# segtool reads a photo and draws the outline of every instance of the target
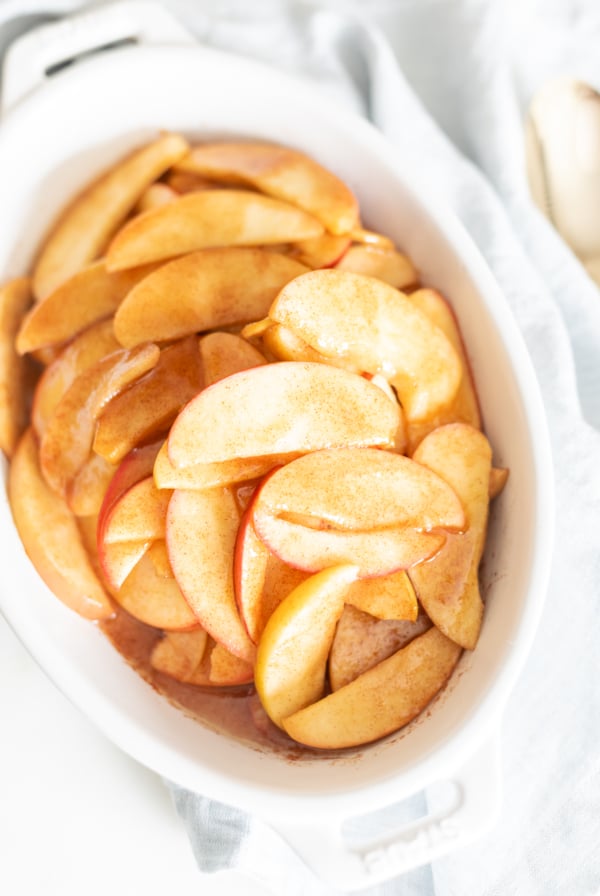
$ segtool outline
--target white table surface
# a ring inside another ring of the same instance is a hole
[[[234,873],[200,876],[185,831],[174,810],[169,793],[161,779],[115,748],[72,706],[36,666],[0,614],[0,893],[10,896],[105,896],[109,893],[154,896],[198,894],[205,896],[264,896],[264,891],[251,881]]]

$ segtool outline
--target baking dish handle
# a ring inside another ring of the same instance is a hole
[[[34,29],[15,40],[6,53],[2,76],[2,92],[0,98],[0,115],[4,114],[24,97],[44,84],[53,72],[82,56],[112,46],[124,43],[150,44],[154,45],[193,44],[196,40],[162,5],[144,0],[123,0],[116,3],[87,10],[78,14]]]
[[[451,784],[452,802],[439,811],[434,810],[399,830],[386,830],[385,834],[365,845],[349,847],[344,840],[340,823],[324,824],[316,817],[310,824],[274,822],[273,826],[320,879],[339,890],[350,892],[381,883],[430,862],[473,842],[490,831],[499,817],[501,797],[500,733],[495,733],[460,770],[440,784]]]

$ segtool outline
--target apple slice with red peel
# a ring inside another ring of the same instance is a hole
[[[66,495],[69,485],[90,456],[96,423],[104,405],[117,393],[152,368],[158,360],[160,352],[156,345],[148,344],[129,350],[120,350],[106,357],[79,375],[61,399],[43,434],[40,445],[40,463],[42,471],[49,484],[59,494]]]
[[[344,182],[316,161],[297,150],[275,144],[252,141],[213,143],[195,146],[187,156],[177,164],[176,170],[197,174],[216,180],[252,186],[264,193],[290,202],[307,211],[321,221],[327,230],[335,234],[344,234],[359,224],[359,214],[357,200]]]
[[[404,289],[415,285],[418,281],[418,273],[409,257],[393,249],[388,249],[367,245],[353,245],[346,251],[336,265],[337,269],[375,277],[398,289]]]
[[[256,348],[240,336],[227,332],[220,331],[208,334],[200,339],[199,347],[204,376],[204,382],[207,387],[235,373],[267,364],[266,359]]]
[[[325,356],[342,360],[366,373],[383,373],[395,387],[408,421],[421,421],[429,419],[452,401],[459,386],[462,370],[460,358],[447,338],[409,298],[388,284],[374,278],[336,269],[324,269],[301,275],[283,287],[268,313],[272,320],[290,329],[305,342]]]
[[[270,718],[279,726],[285,718],[320,699],[324,691],[327,661],[336,626],[343,610],[348,587],[357,578],[358,570],[356,566],[344,565],[324,570],[309,578],[288,595],[272,614],[260,638],[256,657],[255,674],[255,685],[263,706]]]
[[[118,500],[134,485],[152,474],[154,461],[163,442],[157,442],[142,447],[133,449],[121,462],[117,468],[106,490],[103,502],[98,515],[98,527],[102,528],[110,512]]]
[[[126,579],[140,560],[147,552],[152,544],[151,540],[141,541],[137,540],[132,541],[109,543],[103,541],[100,529],[98,529],[97,550],[98,558],[103,577],[106,582],[111,594],[115,594],[121,587]]]
[[[112,463],[118,462],[136,446],[151,442],[164,435],[181,409],[203,388],[202,366],[196,337],[189,337],[163,349],[155,366],[147,374],[106,404],[98,418],[93,444],[93,450]]]
[[[216,642],[212,648],[210,656],[209,683],[215,686],[226,687],[236,686],[250,683],[253,679],[253,665],[228,651],[223,644]]]
[[[320,236],[297,242],[290,247],[289,254],[309,268],[314,269],[329,267],[336,265],[342,259],[350,244],[349,236],[325,233]]]
[[[37,303],[25,318],[17,336],[16,345],[18,352],[22,354],[50,345],[66,342],[94,323],[114,314],[121,302],[133,287],[156,268],[152,265],[123,272],[108,272],[103,259],[83,268],[59,286],[42,301]]]
[[[154,479],[158,488],[181,489],[202,489],[226,486],[259,478],[288,460],[289,456],[275,456],[263,458],[251,458],[211,463],[197,463],[181,469],[175,468],[169,459],[166,441],[157,456],[154,468]]]
[[[226,488],[217,488],[200,491],[175,490],[170,501],[167,515],[166,536],[169,557],[175,577],[187,601],[200,622],[213,638],[241,659],[253,662],[255,649],[238,614],[233,585],[233,554],[240,518],[240,513],[232,491]]]
[[[288,203],[250,191],[225,189],[221,190],[204,190],[179,196],[173,201],[145,212],[128,221],[110,243],[106,256],[106,264],[109,271],[121,270],[168,259],[206,248],[233,246],[260,246],[307,239],[318,236],[323,232],[322,224],[314,217]]]
[[[203,662],[209,640],[207,633],[203,628],[199,627],[187,632],[166,632],[163,638],[154,646],[150,658],[150,663],[155,670],[184,683],[195,684],[208,684],[208,670]]]
[[[435,558],[410,570],[410,576],[422,605],[434,624],[447,636],[463,647],[473,650],[478,638],[483,612],[477,574],[485,540],[489,502],[489,485],[492,453],[488,440],[480,431],[466,424],[455,423],[436,429],[421,442],[414,455],[416,460],[433,470],[449,484],[459,496],[466,511],[468,526],[463,535],[451,536]]]
[[[89,619],[106,619],[114,613],[112,604],[93,568],[82,542],[76,520],[62,498],[49,487],[39,468],[37,444],[32,431],[28,428],[15,450],[8,476],[8,495],[15,524],[26,552],[41,578],[60,600],[79,614]]]
[[[402,570],[397,572],[375,578],[357,580],[349,590],[347,602],[365,613],[382,620],[416,620],[418,613],[418,604],[414,588],[406,571]]]
[[[117,468],[98,455],[92,453],[71,481],[67,490],[67,503],[74,514],[79,517],[97,515],[101,509],[107,489],[115,474]]]
[[[175,579],[157,574],[151,555],[154,546],[152,544],[135,565],[114,596],[120,606],[137,619],[146,624],[164,630],[183,631],[192,629],[198,626],[198,621],[183,596]]]
[[[188,404],[173,424],[168,439],[169,457],[174,466],[182,468],[198,463],[208,463],[261,456],[295,454],[337,445],[375,445],[385,447],[393,447],[400,421],[399,409],[376,387],[357,375],[320,364],[281,362],[244,371],[222,380],[204,391]],[[207,438],[198,437],[206,432]]]
[[[164,539],[167,510],[171,494],[170,490],[160,490],[156,488],[153,477],[149,476],[131,486],[114,504],[102,523],[102,540],[106,544],[137,541],[142,542]]]
[[[44,244],[34,270],[34,294],[41,300],[82,267],[98,257],[117,228],[135,206],[140,196],[149,185],[186,154],[188,146],[183,137],[175,134],[163,134],[155,141],[143,147],[113,167],[77,197],[60,218]]]
[[[110,354],[121,348],[114,335],[112,317],[92,325],[83,331],[67,346],[62,350],[58,356],[45,370],[39,380],[34,395],[32,409],[32,423],[37,436],[41,438],[60,400],[78,376]]]
[[[332,691],[338,690],[383,660],[404,647],[415,638],[431,627],[431,622],[423,612],[413,620],[403,619],[381,620],[355,607],[347,604],[337,626],[329,657],[329,677]]]
[[[15,338],[27,309],[32,301],[30,281],[26,278],[16,278],[0,287],[0,393],[2,397],[0,404],[0,449],[10,458],[21,435],[27,425],[28,415],[28,399],[26,395],[27,378],[29,362],[21,358],[15,350]]]
[[[433,627],[395,653],[335,692],[284,719],[281,725],[293,739],[308,746],[325,749],[338,749],[370,743],[404,726],[419,714],[445,685],[455,667],[461,653],[461,648]]]
[[[509,470],[506,468],[493,468],[490,470],[489,491],[489,495],[490,501],[497,497],[503,490],[509,477]]]
[[[115,314],[115,335],[122,345],[129,347],[145,341],[174,339],[194,333],[247,323],[265,317],[273,300],[284,285],[307,270],[305,266],[286,256],[258,248],[227,247],[196,251],[162,266],[132,289]]]

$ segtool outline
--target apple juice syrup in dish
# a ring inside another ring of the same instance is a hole
[[[9,498],[20,539],[41,577],[69,608],[98,623],[115,647],[142,677],[184,712],[227,735],[293,755],[359,747],[400,729],[419,714],[446,685],[463,650],[475,650],[484,612],[477,576],[485,542],[489,502],[504,486],[508,471],[493,468],[470,368],[452,307],[438,291],[422,287],[412,261],[385,235],[363,228],[356,198],[341,180],[315,160],[289,147],[250,141],[190,145],[180,134],[163,134],[108,170],[72,202],[46,237],[30,275],[1,287],[0,373],[7,398],[0,411],[0,444],[10,461]]]

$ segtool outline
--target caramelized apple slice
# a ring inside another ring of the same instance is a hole
[[[30,428],[25,433],[15,451],[10,467],[8,481],[8,495],[16,527],[28,555],[40,576],[59,599],[82,616],[91,619],[105,619],[114,612],[109,598],[94,571],[82,542],[76,521],[63,499],[49,487],[39,468],[37,443]]]
[[[323,228],[317,219],[289,204],[248,191],[236,190],[204,190],[183,195],[168,203],[146,212],[130,220],[113,239],[107,251],[106,262],[108,270],[115,271],[176,257],[199,249],[227,246],[258,246],[305,239],[321,235]]]
[[[314,269],[334,266],[344,255],[350,245],[350,240],[348,236],[325,233],[318,237],[297,242],[290,247],[289,253],[308,268]]]
[[[0,405],[0,449],[10,458],[18,441],[27,424],[28,408],[28,397],[26,393],[28,363],[19,357],[15,349],[15,336],[21,324],[24,315],[31,301],[30,281],[25,278],[19,278],[10,281],[0,288],[0,394],[2,398]]]
[[[190,631],[176,632],[165,632],[164,637],[154,646],[150,658],[151,665],[157,671],[167,675],[181,682],[193,684],[208,684],[208,671],[202,663],[209,640],[205,630],[199,627]]]
[[[328,656],[336,625],[341,616],[348,587],[356,578],[358,570],[355,566],[345,565],[324,570],[306,580],[284,599],[271,616],[261,636],[257,651],[255,671],[255,685],[263,706],[270,718],[280,727],[283,719],[318,700],[323,694]]]
[[[104,542],[99,529],[97,541],[97,553],[102,575],[112,596],[120,589],[126,579],[141,559],[148,551],[152,544],[152,540],[140,541],[129,541],[110,543]]]
[[[348,593],[347,602],[362,611],[382,620],[416,620],[418,613],[418,604],[414,588],[406,571],[401,570],[391,574],[368,579],[360,579],[353,584]]]
[[[183,138],[174,134],[165,134],[116,165],[76,198],[56,224],[42,249],[34,269],[34,292],[39,301],[82,267],[99,256],[111,236],[127,215],[147,187],[186,153],[188,146]]]
[[[236,686],[250,683],[253,679],[254,670],[253,665],[228,651],[223,644],[216,642],[210,652],[209,683],[215,686],[224,687]]]
[[[395,250],[366,245],[356,245],[350,247],[343,255],[336,265],[337,269],[375,277],[398,289],[403,289],[413,285],[418,281],[418,274],[410,259],[405,255]]]
[[[447,682],[460,656],[461,648],[433,627],[395,653],[335,692],[284,719],[281,725],[293,739],[308,746],[326,749],[337,749],[361,745],[379,739],[407,724],[423,710]]]
[[[305,342],[325,356],[347,361],[353,367],[370,374],[383,373],[395,387],[408,420],[412,422],[428,420],[453,400],[459,385],[462,371],[460,359],[447,338],[406,296],[382,281],[345,271],[328,269],[310,272],[294,279],[284,287],[270,309],[268,317],[290,329]]]
[[[108,487],[116,471],[116,467],[106,461],[98,455],[91,453],[87,460],[71,481],[67,491],[67,503],[74,514],[79,517],[85,517],[99,514]]]
[[[258,350],[243,338],[235,334],[219,331],[207,335],[201,338],[199,347],[204,376],[205,386],[209,386],[235,373],[266,364],[266,359]]]
[[[506,468],[493,468],[490,470],[489,491],[489,495],[490,501],[497,497],[503,490],[509,477],[509,470]]]
[[[161,182],[157,182],[151,184],[144,192],[139,199],[134,211],[137,214],[147,211],[166,204],[177,198],[177,191],[168,184]]]
[[[160,629],[178,631],[193,629],[198,625],[198,621],[183,596],[175,578],[158,575],[150,555],[154,547],[152,544],[133,568],[119,589],[114,594],[116,601],[131,615],[142,622]]]
[[[328,230],[335,234],[345,234],[358,224],[358,205],[354,196],[346,185],[332,173],[320,165],[313,159],[294,149],[269,143],[255,142],[230,142],[226,143],[213,143],[197,146],[177,165],[177,170],[194,173],[217,180],[250,185],[269,195],[283,199],[298,206],[318,218]]]
[[[164,539],[167,509],[171,495],[170,491],[156,489],[152,475],[131,486],[114,504],[102,523],[102,538],[105,544],[113,543]]]
[[[228,461],[209,463],[197,463],[181,469],[175,467],[168,458],[166,441],[157,456],[154,468],[154,479],[158,488],[179,489],[202,489],[220,487],[251,480],[261,477],[289,459],[289,456],[273,456],[267,457],[235,459]]]

